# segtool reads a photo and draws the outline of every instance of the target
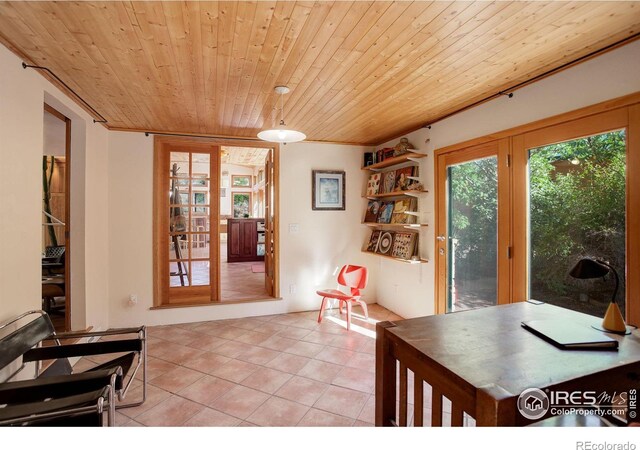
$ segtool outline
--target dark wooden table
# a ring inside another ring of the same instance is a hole
[[[527,302],[523,302],[444,315],[431,316],[394,322],[377,323],[376,386],[376,426],[398,425],[406,427],[409,406],[407,369],[413,372],[414,425],[420,426],[424,424],[423,408],[431,408],[431,426],[441,426],[443,396],[451,401],[451,426],[463,426],[463,412],[474,418],[478,426],[526,425],[533,422],[524,418],[516,409],[517,398],[525,389],[532,388],[574,391],[574,390],[621,391],[640,387],[640,338],[637,331],[627,336],[606,335],[619,340],[619,351],[583,350],[560,350],[521,327],[521,321],[544,319],[561,319],[590,326],[602,322],[598,318],[546,304],[535,305]],[[424,404],[423,381],[431,386],[431,405]]]

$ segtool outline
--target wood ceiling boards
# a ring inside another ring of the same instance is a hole
[[[0,2],[0,39],[30,62],[50,68],[108,120],[108,128],[255,138],[258,131],[277,124],[279,103],[272,89],[279,84],[288,85],[293,91],[284,97],[285,120],[290,127],[305,132],[309,140],[377,144],[442,116],[636,34],[640,27],[640,2],[334,2]]]

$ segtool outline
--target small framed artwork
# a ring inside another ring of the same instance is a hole
[[[345,171],[330,171],[312,170],[312,210],[345,210]]]
[[[246,218],[250,217],[251,209],[251,193],[247,192],[232,192],[233,218]]]
[[[234,187],[239,187],[250,188],[252,185],[251,180],[252,176],[250,175],[232,175],[232,181],[231,186]]]
[[[209,184],[208,175],[203,173],[193,173],[192,176],[192,186],[198,188],[204,188],[208,187]]]

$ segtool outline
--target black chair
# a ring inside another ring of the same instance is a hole
[[[0,339],[0,370],[11,366],[18,367],[0,387],[0,404],[16,406],[35,401],[43,400],[42,395],[49,394],[49,398],[60,400],[56,396],[60,395],[66,400],[57,403],[66,404],[69,396],[84,395],[79,401],[89,402],[88,393],[93,393],[92,401],[96,402],[90,406],[98,409],[99,399],[103,397],[102,408],[104,404],[104,388],[109,387],[107,394],[112,397],[106,401],[109,408],[109,417],[113,418],[116,408],[124,408],[142,405],[146,398],[147,365],[146,352],[146,327],[115,329],[99,332],[66,333],[56,334],[48,314],[43,311],[29,311],[1,325],[0,331],[12,325],[16,327],[18,323],[33,315],[38,317]],[[117,353],[125,353],[82,373],[73,374],[68,358]],[[136,402],[116,404],[115,398],[122,402],[125,398],[133,380],[142,365],[142,399]],[[35,363],[35,379],[27,382],[10,382],[12,378],[25,369],[29,363]],[[115,340],[62,344],[60,339],[93,339],[97,337],[117,337]],[[51,364],[42,370],[41,361],[52,360]],[[108,386],[102,383],[108,379]],[[89,408],[85,403],[82,408]]]

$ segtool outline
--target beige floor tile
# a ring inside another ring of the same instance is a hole
[[[315,359],[340,365],[346,365],[349,361],[354,356],[354,352],[334,347],[326,347],[314,357]]]
[[[211,375],[231,381],[235,383],[239,383],[257,370],[259,366],[247,362],[236,360],[230,360],[229,362],[211,372]]]
[[[331,384],[368,393],[373,393],[375,386],[375,373],[357,368],[344,367],[338,375],[333,380]]]
[[[238,385],[222,396],[218,398],[212,405],[213,408],[224,413],[244,420],[248,417],[271,396],[267,394],[244,386]]]
[[[270,337],[258,345],[272,350],[281,351],[286,351],[300,341],[292,339],[281,337],[275,335]]]
[[[314,405],[315,408],[356,419],[360,413],[368,398],[369,394],[336,386],[330,386]]]
[[[265,365],[280,355],[280,352],[273,350],[257,346],[253,346],[253,347],[245,352],[241,355],[236,358],[241,360],[255,364],[261,365]]]
[[[220,337],[207,334],[200,334],[200,338],[190,343],[189,346],[197,349],[207,351],[211,351],[221,346],[230,342],[229,340]]]
[[[231,358],[213,353],[209,352],[205,352],[204,354],[194,357],[183,362],[183,366],[194,370],[206,373],[211,373],[230,361],[231,361]]]
[[[175,393],[185,388],[204,376],[203,373],[183,367],[178,367],[170,371],[151,380],[150,383],[155,386],[170,392]]]
[[[226,393],[236,385],[230,381],[207,375],[193,383],[179,392],[179,395],[195,402],[209,406],[218,398]]]
[[[297,374],[311,359],[306,357],[285,353],[280,353],[276,358],[269,362],[266,366],[272,368],[285,372],[293,374]]]
[[[370,354],[366,353],[362,353],[356,352],[351,359],[347,362],[346,366],[360,369],[375,373],[375,355]]]
[[[240,425],[241,420],[210,408],[206,408],[185,422],[183,426],[192,427],[228,427]]]
[[[147,362],[147,381],[151,380],[172,370],[178,367],[178,365],[156,358],[148,357]],[[136,375],[136,379],[142,380],[143,376],[143,371],[141,367]]]
[[[325,383],[331,383],[342,369],[342,366],[336,365],[334,364],[316,360],[310,360],[298,373],[298,375],[302,376]]]
[[[373,424],[375,423],[375,396],[371,395],[365,404],[357,419],[357,420]]]
[[[206,408],[201,405],[177,396],[172,396],[146,412],[135,418],[135,420],[146,426],[181,426],[188,420]]]
[[[270,394],[274,393],[288,381],[292,376],[291,374],[268,368],[259,368],[240,383],[245,386],[265,392]]]
[[[311,406],[316,402],[329,386],[328,384],[323,383],[303,377],[296,376],[291,379],[278,390],[275,395],[290,400],[306,405]]]
[[[300,340],[312,332],[306,329],[294,327],[288,327],[282,331],[277,333],[277,336],[296,340]]]
[[[304,416],[309,409],[309,407],[291,401],[276,397],[271,397],[259,407],[248,417],[248,421],[261,426],[279,427],[290,426],[295,426]]]
[[[223,345],[211,350],[215,353],[232,358],[236,358],[252,348],[251,345],[235,341],[229,341]]]
[[[352,426],[354,419],[346,417],[320,410],[313,408],[311,408],[299,423],[297,426],[304,427],[343,427]]]
[[[298,341],[297,343],[287,349],[286,352],[302,356],[313,358],[323,350],[324,346],[319,344],[316,344],[308,342]]]

